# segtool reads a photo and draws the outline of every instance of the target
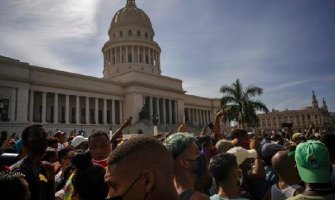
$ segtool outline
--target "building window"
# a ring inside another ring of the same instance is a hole
[[[86,123],[86,109],[85,108],[81,108],[81,123],[84,124]]]
[[[76,108],[71,108],[71,123],[76,123]]]
[[[140,37],[141,35],[141,33],[138,29],[137,34],[137,36]]]
[[[119,37],[123,37],[123,31],[120,31],[119,35],[121,36]]]
[[[9,99],[2,99],[1,97],[0,102],[0,121],[9,121]]]
[[[145,34],[145,38],[148,38],[148,34],[146,32]]]
[[[130,54],[128,54],[128,62],[130,62],[131,64],[132,60],[132,55]]]
[[[99,124],[103,124],[103,112],[100,108],[99,113],[99,120],[98,118]]]
[[[90,120],[89,120],[91,124],[95,124],[95,118],[94,120],[95,116],[94,109],[90,109]]]

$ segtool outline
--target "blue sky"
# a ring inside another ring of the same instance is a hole
[[[155,38],[162,50],[161,56],[162,74],[183,80],[183,86],[188,94],[210,97],[220,97],[219,89],[223,85],[229,85],[239,77],[244,87],[253,84],[264,88],[264,94],[259,97],[270,109],[297,109],[311,105],[312,89],[316,92],[320,106],[324,96],[330,110],[335,112],[335,0],[278,0],[194,0],[190,1],[172,0],[136,0],[137,6],[146,12],[151,19],[155,33]],[[57,1],[47,0],[0,0],[0,55],[11,57],[34,65],[99,77],[102,77],[103,63],[101,48],[108,39],[107,34],[111,20],[116,11],[125,6],[126,0],[61,0]]]

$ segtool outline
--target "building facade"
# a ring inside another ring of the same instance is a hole
[[[292,124],[292,128],[295,130],[299,130],[303,131],[308,129],[311,123],[313,123],[316,129],[323,129],[329,126],[334,126],[330,118],[330,114],[326,103],[324,99],[321,107],[319,107],[317,99],[313,90],[312,101],[312,106],[308,107],[298,110],[288,110],[280,111],[273,109],[272,112],[261,114],[258,115],[259,121],[259,128],[265,130],[278,130],[282,128],[282,123],[287,123]]]
[[[185,121],[191,127],[196,129],[203,126],[212,121],[219,108],[219,100],[185,94],[182,85],[182,80],[162,75],[160,61],[161,50],[158,43],[154,39],[154,31],[150,19],[145,12],[137,7],[134,0],[127,0],[125,7],[121,9],[114,15],[108,33],[109,39],[102,48],[104,64],[102,78],[94,77],[50,69],[33,65],[0,55],[0,130],[14,131],[20,133],[26,125],[36,123],[42,123],[48,131],[63,130],[69,132],[75,130],[83,130],[87,133],[97,129],[106,130],[118,128],[127,117],[132,116],[132,123],[127,133],[133,133],[140,129],[147,134],[152,134],[152,119],[157,119],[160,131],[176,129],[180,122]]]

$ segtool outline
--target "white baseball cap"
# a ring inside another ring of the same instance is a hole
[[[74,148],[78,147],[82,142],[84,142],[88,141],[88,139],[84,137],[79,135],[79,136],[74,137],[72,141],[71,142],[71,146]]]
[[[248,150],[244,148],[240,147],[234,147],[230,149],[226,152],[234,155],[235,155],[236,159],[238,165],[242,164],[247,158],[256,158],[257,154],[256,150]]]

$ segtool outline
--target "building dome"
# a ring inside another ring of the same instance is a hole
[[[146,13],[142,10],[138,8],[137,7],[134,0],[127,0],[127,3],[125,7],[116,12],[116,13],[113,18],[111,23],[110,30],[115,29],[117,29],[130,26],[134,26],[143,28],[148,29],[151,31],[153,31],[152,25],[150,20]]]
[[[137,71],[157,75],[161,75],[160,62],[160,56],[161,50],[157,42],[154,41],[154,36],[155,34],[150,20],[147,14],[136,6],[135,0],[127,0],[125,7],[116,12],[112,19],[111,25],[108,33],[109,39],[104,45],[102,49],[104,60],[104,68],[103,72],[104,78],[109,79],[117,78],[118,76],[131,71]]]

